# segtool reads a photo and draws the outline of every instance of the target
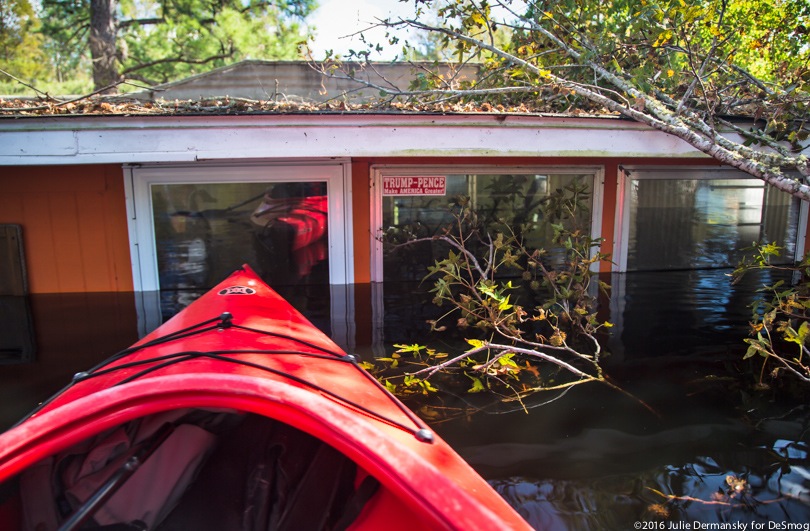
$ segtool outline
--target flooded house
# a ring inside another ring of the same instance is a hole
[[[248,61],[118,100],[5,110],[0,118],[0,222],[6,227],[3,265],[25,274],[3,284],[6,295],[76,293],[164,293],[160,296],[135,296],[141,333],[157,324],[151,316],[162,316],[242,263],[250,261],[278,284],[306,285],[329,296],[334,313],[354,315],[353,330],[337,324],[332,332],[348,345],[369,340],[368,324],[378,320],[373,286],[391,280],[422,279],[424,263],[385,262],[380,235],[390,227],[419,225],[434,232],[452,197],[463,194],[482,204],[493,199],[525,202],[526,193],[537,198],[571,182],[583,183],[591,194],[590,228],[613,264],[602,263],[601,272],[694,270],[733,266],[740,259],[739,249],[759,240],[780,242],[789,258],[805,253],[806,205],[736,170],[721,166],[679,139],[610,114],[550,114],[491,109],[425,108],[368,105],[374,91],[359,83],[325,77],[305,63],[271,63]],[[408,64],[384,64],[357,74],[373,84],[406,87],[415,70]]]
[[[609,350],[617,361],[698,350],[735,322],[744,324],[749,299],[730,288],[726,274],[755,241],[777,242],[787,263],[807,253],[808,204],[740,171],[722,165],[677,138],[611,114],[595,112],[554,113],[487,106],[372,103],[379,91],[355,82],[324,77],[305,63],[267,63],[250,61],[125,97],[57,104],[0,102],[0,364],[0,415],[5,425],[55,390],[76,371],[134,342],[245,262],[347,351],[366,351],[428,333],[422,314],[430,302],[404,313],[390,301],[421,289],[427,267],[440,257],[429,250],[388,254],[385,236],[399,230],[427,237],[437,234],[448,219],[449,205],[462,196],[513,223],[539,220],[542,201],[557,189],[575,185],[586,191],[589,207],[584,222],[610,259],[595,266],[613,287],[605,308],[614,327]],[[575,428],[568,404],[546,409],[542,431],[520,427],[521,449],[534,454],[522,461],[504,448],[502,468],[490,462],[492,439],[506,431],[507,420],[498,418],[472,435],[465,427],[457,438],[473,448],[465,454],[478,466],[497,468],[492,477],[535,467],[557,480],[553,488],[576,494],[582,477],[624,473],[628,483],[586,483],[612,507],[653,497],[626,488],[644,469],[658,489],[679,473],[708,498],[725,476],[748,467],[776,499],[782,494],[775,473],[758,471],[744,460],[755,452],[781,452],[780,441],[801,439],[807,435],[750,440],[749,454],[732,455],[726,467],[720,457],[744,436],[696,407],[682,407],[685,395],[673,394],[671,432],[653,421],[591,399],[579,401]],[[698,359],[681,363],[630,365],[639,382],[672,392],[654,376],[691,378]],[[406,87],[415,74],[412,66],[398,63],[356,72],[372,84]],[[561,459],[572,442],[581,444],[582,461]],[[805,463],[808,453],[794,449],[790,455]],[[538,500],[551,490],[538,481]],[[542,247],[546,234],[537,233],[535,244]],[[796,512],[808,514],[805,497]]]

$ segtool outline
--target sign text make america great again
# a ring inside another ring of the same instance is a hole
[[[446,176],[385,176],[383,179],[383,196],[422,195],[441,196],[446,195]]]

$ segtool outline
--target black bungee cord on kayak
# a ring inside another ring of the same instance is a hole
[[[114,385],[123,385],[153,372],[174,364],[198,358],[205,357],[258,369],[289,379],[326,395],[373,418],[412,434],[419,441],[433,443],[434,435],[424,422],[396,398],[379,382],[359,365],[357,355],[339,353],[293,336],[244,326],[233,323],[233,316],[228,311],[219,316],[160,337],[148,342],[125,349],[116,354],[87,371],[77,373],[69,384],[56,394],[41,404],[17,423],[18,425],[33,416],[59,396],[77,383],[125,369],[148,365],[142,370],[119,381]],[[410,427],[329,390],[310,381],[274,368],[236,358],[230,356],[240,354],[296,355],[347,363],[353,366],[401,411],[416,427]],[[322,354],[295,350],[267,349],[235,349],[208,351],[183,351],[147,359],[124,363],[111,367],[109,365],[137,351],[214,330],[225,330],[231,328],[288,340],[322,352]]]
[[[218,326],[211,326],[212,323],[216,323],[220,321],[222,317],[216,317],[157,338],[142,345],[135,346],[122,350],[88,370],[76,373],[70,383],[65,386],[49,398],[38,405],[11,427],[18,426],[35,415],[62,394],[79,382],[100,370],[104,367],[130,354],[142,349],[162,344],[177,339],[186,337],[210,330],[216,330]]]

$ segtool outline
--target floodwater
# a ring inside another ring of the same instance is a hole
[[[603,347],[611,354],[604,360],[606,373],[636,400],[599,384],[580,385],[563,395],[538,395],[525,403],[528,411],[500,406],[435,424],[435,429],[471,463],[537,529],[662,529],[697,529],[721,529],[720,523],[748,529],[805,529],[792,526],[810,522],[810,408],[805,400],[784,399],[789,390],[756,391],[757,366],[741,358],[755,289],[769,278],[752,278],[732,287],[723,269],[682,272],[624,274],[606,278],[613,286],[613,296],[602,301],[608,319],[616,325]],[[135,307],[145,308],[143,294],[34,295],[22,301],[0,300],[5,320],[12,316],[15,341],[36,347],[28,363],[0,365],[0,423],[4,428],[70,380],[70,376],[133,343],[152,317],[137,314]],[[328,297],[317,290],[294,289],[287,296],[322,329],[365,358],[391,351],[394,343],[446,342],[445,338],[428,334],[425,320],[437,317],[443,310],[432,307],[426,286],[388,285],[333,288]],[[463,403],[468,397],[445,397]]]
[[[733,287],[725,269],[659,273],[631,273],[605,278],[613,284],[609,320],[616,324],[604,347],[612,354],[603,361],[606,372],[623,389],[651,407],[655,414],[635,400],[599,384],[580,385],[564,395],[538,395],[526,403],[528,413],[512,405],[513,411],[495,409],[438,424],[435,428],[537,529],[660,529],[644,523],[668,521],[677,529],[697,529],[696,523],[774,526],[784,523],[810,524],[810,413],[806,400],[778,400],[784,393],[754,391],[759,366],[742,359],[755,289],[776,279],[749,277]],[[407,320],[407,308],[416,308],[420,318],[436,318],[427,298],[423,305],[403,305],[386,324],[386,336],[406,343],[396,323]]]

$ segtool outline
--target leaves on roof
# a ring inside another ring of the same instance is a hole
[[[428,102],[374,101],[356,103],[338,99],[322,102],[295,101],[288,99],[266,100],[254,100],[227,97],[201,100],[166,100],[144,101],[120,96],[106,97],[95,96],[64,101],[53,99],[0,99],[0,116],[24,117],[29,116],[79,116],[100,115],[104,116],[153,115],[169,116],[198,115],[283,114],[335,114],[354,113],[361,114],[394,113],[411,114],[415,113],[438,114],[561,114],[559,110],[540,101],[537,105],[520,104],[510,105],[463,101]],[[562,114],[577,116],[614,116],[617,114],[604,109],[573,109]]]

